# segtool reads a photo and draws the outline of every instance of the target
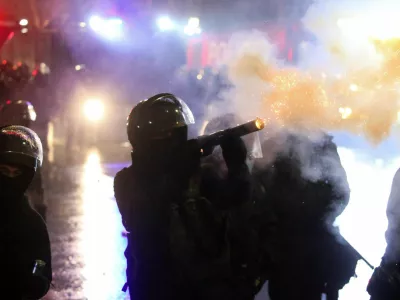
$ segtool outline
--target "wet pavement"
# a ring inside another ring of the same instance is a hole
[[[126,149],[110,151],[94,151],[82,152],[78,157],[83,159],[66,164],[53,167],[47,190],[49,207],[48,224],[52,245],[54,286],[44,299],[49,300],[81,300],[85,299],[96,300],[117,300],[130,298],[120,290],[125,282],[125,262],[123,254],[126,244],[120,217],[113,195],[113,177],[117,171],[127,165],[129,154]],[[343,236],[374,265],[378,265],[385,248],[384,232],[387,226],[385,208],[393,175],[400,163],[399,159],[385,162],[364,157],[349,149],[341,148],[340,154],[348,175],[352,191],[351,202],[339,221]],[[352,280],[340,293],[340,300],[365,300],[370,299],[364,289],[372,272],[364,263],[360,262],[357,269],[358,278]],[[266,289],[256,300],[267,300]]]
[[[103,163],[101,155],[95,151],[88,151],[83,165],[58,167],[53,173],[47,189],[49,210],[47,221],[52,245],[54,286],[44,299],[53,300],[71,299],[75,300],[88,299],[104,300],[113,299],[129,299],[121,290],[125,280],[125,261],[123,255],[126,245],[126,239],[122,234],[123,228],[118,210],[113,196],[113,177],[117,171],[126,165],[122,163]]]

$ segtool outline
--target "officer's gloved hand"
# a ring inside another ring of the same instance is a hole
[[[247,156],[247,150],[244,142],[240,137],[232,136],[226,136],[221,142],[221,147],[223,151],[223,156],[226,164],[228,168],[236,167],[241,166],[245,163]]]

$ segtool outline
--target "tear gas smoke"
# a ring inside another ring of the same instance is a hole
[[[364,135],[372,144],[377,144],[387,137],[397,120],[399,107],[400,57],[398,51],[400,47],[400,31],[396,34],[389,27],[386,31],[377,29],[369,30],[373,26],[381,26],[382,20],[389,19],[397,22],[393,14],[381,10],[390,8],[392,1],[388,1],[388,8],[381,1],[378,5],[362,7],[346,0],[342,7],[339,2],[323,2],[315,3],[308,11],[304,19],[304,24],[317,35],[319,46],[309,46],[298,68],[284,66],[282,62],[276,59],[275,50],[262,33],[256,32],[251,33],[245,32],[234,35],[228,44],[228,48],[224,63],[228,65],[230,77],[236,88],[227,98],[235,110],[246,117],[258,115],[267,118],[271,125],[280,127],[331,130],[342,130]],[[359,8],[368,7],[364,12]]]

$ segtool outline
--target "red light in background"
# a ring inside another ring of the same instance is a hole
[[[38,69],[37,71],[36,69],[32,71],[32,75],[35,76],[38,74]]]
[[[287,35],[285,30],[282,30],[277,33],[277,45],[279,50],[283,52],[285,48],[286,44]]]
[[[7,41],[11,40],[14,36],[15,34],[16,33],[12,32],[8,35],[7,40]]]
[[[7,63],[7,60],[3,60],[2,63],[4,65],[8,64]]]
[[[288,61],[292,61],[293,59],[293,48],[289,48],[287,57]]]
[[[202,41],[201,58],[201,65],[203,68],[207,66],[208,65],[209,57],[209,44],[207,39],[205,38],[204,37]]]
[[[193,65],[193,54],[194,56],[193,52],[194,44],[192,40],[189,40],[187,48],[187,54],[186,52],[187,58],[187,65],[190,69]]]
[[[11,100],[7,100],[6,103],[7,104],[11,104],[13,102]]]

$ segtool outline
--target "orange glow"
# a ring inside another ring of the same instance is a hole
[[[258,118],[255,120],[255,124],[258,129],[261,130],[265,127],[266,121],[266,120],[261,118]]]
[[[400,72],[400,57],[397,52],[400,47],[400,38],[383,41],[374,40],[370,43],[375,47],[377,54],[382,58],[379,68],[368,68],[356,71],[351,70],[342,76],[333,77],[325,76],[318,76],[293,68],[280,68],[275,65],[264,61],[262,55],[252,54],[244,54],[231,66],[231,70],[239,80],[251,76],[260,78],[266,85],[272,87],[262,95],[263,109],[263,115],[268,118],[268,122],[282,126],[298,128],[300,126],[313,127],[328,130],[344,130],[365,135],[373,143],[378,143],[389,135],[392,127],[397,121],[397,114],[400,109],[399,96]]]

